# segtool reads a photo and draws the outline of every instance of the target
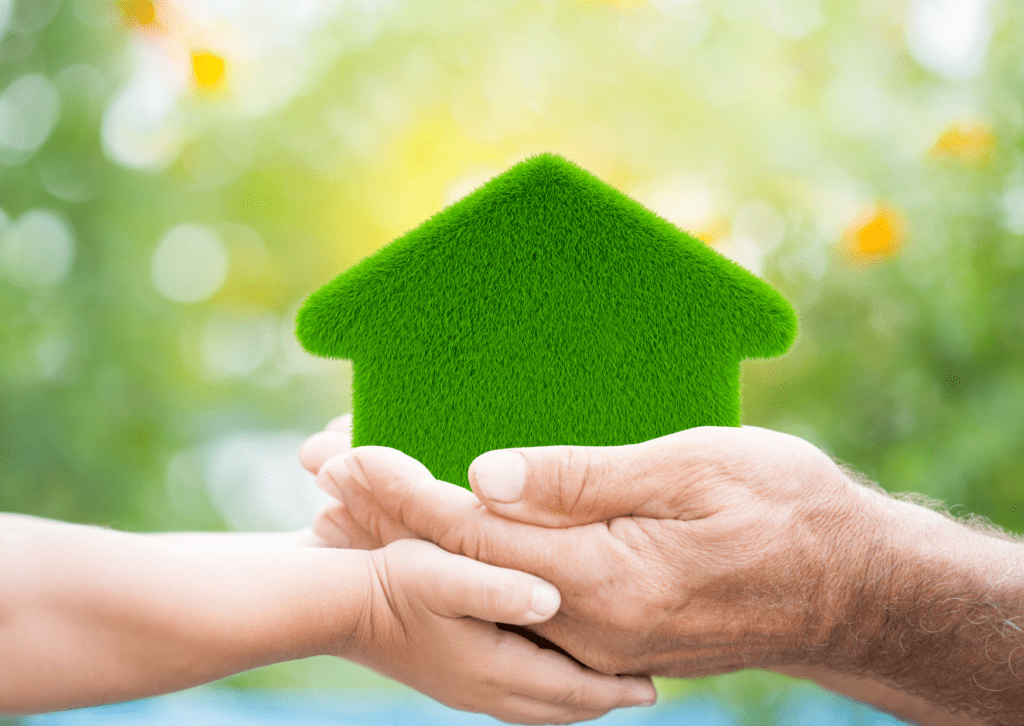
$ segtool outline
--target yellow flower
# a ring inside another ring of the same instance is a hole
[[[148,25],[154,23],[156,18],[156,12],[154,3],[150,0],[126,0],[121,3],[121,8],[124,18],[131,23],[142,25]]]
[[[893,256],[904,237],[904,222],[897,210],[883,203],[868,211],[855,221],[848,230],[845,236],[849,249],[855,257],[873,259]]]
[[[717,218],[706,224],[703,228],[693,233],[692,235],[706,244],[712,245],[726,235],[730,227],[725,219]]]
[[[196,83],[201,88],[210,89],[218,87],[223,80],[225,73],[225,62],[223,58],[209,51],[193,51],[191,55],[193,72]]]
[[[930,154],[937,157],[950,157],[966,162],[982,161],[988,156],[994,147],[995,136],[991,128],[983,124],[977,124],[973,126],[967,126],[963,124],[954,124],[945,130],[931,149]]]

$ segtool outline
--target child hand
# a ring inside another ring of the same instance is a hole
[[[332,420],[323,431],[312,436],[304,444],[299,452],[300,461],[306,470],[317,476],[316,484],[323,490],[338,500],[320,509],[315,516],[311,530],[312,534],[328,546],[341,548],[370,550],[380,548],[398,539],[406,538],[421,539],[418,535],[385,515],[371,495],[356,484],[360,501],[347,501],[346,491],[351,491],[347,482],[336,482],[325,472],[322,477],[319,473],[328,459],[338,455],[343,455],[351,450],[351,434],[352,414],[345,414]],[[380,516],[381,534],[383,540],[357,523],[352,516],[352,507],[361,505],[364,509],[371,508]]]
[[[641,705],[657,694],[649,677],[605,675],[585,668],[564,655],[540,648],[523,637],[496,627],[495,622],[531,625],[548,620],[557,610],[559,599],[555,590],[542,579],[514,570],[500,568],[450,553],[422,539],[402,539],[367,553],[372,586],[369,604],[341,655],[409,686],[454,709],[485,713],[508,723],[567,723],[598,718],[614,708]],[[547,587],[555,597],[545,612],[533,612],[535,586]]]
[[[305,544],[350,549],[374,549],[384,546],[376,537],[368,536],[364,530],[353,522],[342,500],[322,507],[316,514]],[[323,463],[333,455],[351,450],[351,436],[352,414],[345,414],[335,418],[326,426],[324,431],[316,434],[306,441],[299,452],[299,457],[304,469],[317,476]]]
[[[422,582],[427,598],[419,601],[419,619],[438,623],[479,645],[460,651],[441,635],[435,655],[420,650],[417,660],[400,650],[389,660],[382,655],[374,662],[365,640],[347,657],[410,686],[456,709],[483,711],[499,719],[528,723],[569,722],[596,718],[616,707],[643,703],[643,697],[615,696],[639,688],[641,696],[657,697],[652,681],[647,677],[603,675],[580,664],[561,649],[520,626],[547,621],[550,617],[527,617],[530,584],[544,581],[525,573],[493,567],[451,554],[424,539],[382,511],[372,494],[348,474],[347,467],[324,467],[329,458],[346,455],[351,448],[349,436],[351,416],[334,418],[325,431],[311,437],[302,448],[300,459],[307,470],[317,475],[317,485],[340,501],[323,508],[317,515],[312,530],[332,546],[367,550],[377,572],[396,573],[406,570]],[[478,573],[513,577],[522,583],[518,599],[523,605],[511,613],[492,597],[488,606],[485,581]],[[443,630],[399,627],[402,638],[436,641]],[[418,601],[394,601],[383,586],[374,588],[376,602],[385,601],[393,618],[399,605]],[[466,591],[474,591],[485,612],[468,612]],[[447,610],[458,615],[439,615],[427,602],[455,603]],[[410,547],[430,555],[411,568]],[[577,699],[575,708],[560,698],[559,689]],[[531,718],[524,708],[547,709],[547,713]],[[401,566],[380,566],[390,558]],[[561,720],[551,710],[562,708]],[[603,703],[592,700],[598,696],[607,700]],[[491,697],[490,706],[480,701]],[[462,673],[451,676],[451,669]],[[405,552],[401,557],[390,553]]]

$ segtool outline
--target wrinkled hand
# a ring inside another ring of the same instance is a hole
[[[699,427],[638,444],[615,447],[552,446],[484,453],[469,468],[472,492],[434,480],[424,466],[394,449],[366,446],[335,457],[315,436],[304,451],[322,458],[317,483],[342,500],[352,532],[385,543],[401,537],[419,537],[483,562],[536,574],[559,588],[563,606],[552,619],[531,628],[591,668],[606,673],[638,673],[674,677],[703,677],[737,670],[822,662],[848,630],[848,620],[867,570],[867,554],[883,516],[882,501],[847,478],[825,453],[797,437],[758,428]],[[504,503],[485,496],[502,475],[519,471],[525,480],[521,499]]]

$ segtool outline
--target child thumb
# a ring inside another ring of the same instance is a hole
[[[429,564],[422,570],[434,586],[429,588],[428,605],[436,614],[448,617],[460,617],[469,616],[490,622],[498,622],[520,625],[534,624],[548,620],[559,610],[560,594],[556,588],[541,578],[516,570],[494,566],[463,556],[453,554],[435,546],[423,549],[426,555],[429,548]],[[429,543],[418,541],[421,546]]]

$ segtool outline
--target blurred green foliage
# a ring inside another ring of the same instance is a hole
[[[95,0],[0,1],[0,474],[0,509],[131,530],[221,529],[233,524],[204,458],[216,443],[239,432],[314,432],[348,407],[348,369],[304,359],[290,338],[295,309],[310,291],[520,158],[549,150],[571,159],[756,270],[794,302],[802,324],[796,347],[784,358],[744,364],[744,422],[801,435],[894,491],[918,491],[1022,533],[1024,525],[1024,7],[1010,0],[978,1],[980,23],[963,30],[960,71],[929,56],[921,2],[811,0],[598,2],[539,0],[480,3],[392,1],[289,4],[245,12],[246,4],[139,3]],[[171,247],[165,267],[157,253],[172,228],[183,224],[210,230],[227,263],[223,279],[204,279],[208,258]],[[739,702],[761,702],[784,678],[747,674],[658,684],[664,690],[725,689]],[[301,665],[289,664],[240,677],[237,684],[304,683],[313,677]],[[224,70],[198,62],[200,51],[224,59]]]

